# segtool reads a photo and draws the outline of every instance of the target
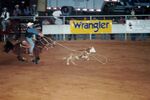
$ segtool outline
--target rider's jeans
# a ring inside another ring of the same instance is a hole
[[[3,30],[1,31],[6,31],[6,27],[8,22],[7,20],[2,20],[2,22],[1,22]]]
[[[30,38],[26,37],[26,39],[30,45],[29,52],[31,54],[33,54],[33,50],[35,45],[33,40],[31,39],[33,38]]]

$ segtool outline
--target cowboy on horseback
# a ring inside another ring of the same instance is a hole
[[[27,41],[28,42],[30,46],[29,51],[29,55],[32,56],[33,54],[33,50],[35,46],[35,44],[33,40],[33,36],[38,36],[43,37],[43,34],[38,32],[38,30],[33,27],[34,23],[30,22],[27,23],[27,28],[25,36]]]

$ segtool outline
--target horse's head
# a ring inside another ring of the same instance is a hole
[[[7,40],[5,45],[4,46],[4,52],[8,53],[10,50],[13,50],[14,46],[9,40]]]

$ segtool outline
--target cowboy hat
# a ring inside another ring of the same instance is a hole
[[[33,25],[35,23],[29,22],[27,23],[27,27],[29,27]]]

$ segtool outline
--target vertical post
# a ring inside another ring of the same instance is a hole
[[[128,38],[127,34],[128,35],[128,33],[125,33],[125,41],[127,41]],[[128,19],[127,16],[125,16],[125,22]],[[126,23],[126,22],[125,23]]]
[[[65,25],[65,20],[66,20],[65,16],[63,16],[63,25]],[[66,40],[66,37],[64,32],[63,35],[63,40]]]
[[[127,38],[127,33],[125,33],[125,41],[127,41],[128,37]]]
[[[92,33],[89,34],[90,40],[92,40]],[[92,16],[90,16],[90,20],[92,20]]]

